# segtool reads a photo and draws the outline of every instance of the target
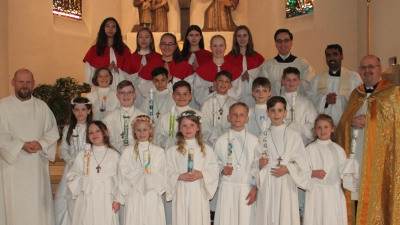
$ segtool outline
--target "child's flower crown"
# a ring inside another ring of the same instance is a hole
[[[153,120],[149,117],[145,115],[140,115],[142,116],[138,116],[133,119],[131,123],[132,126],[134,126],[134,124],[140,121],[144,121],[149,123],[151,127],[154,127],[155,126]]]
[[[200,125],[202,122],[201,116],[200,116],[196,113],[192,114],[194,113],[186,112],[184,112],[182,113],[176,117],[177,122],[180,118],[185,117],[190,117],[192,116],[197,117],[197,120],[198,118]]]
[[[71,101],[71,105],[81,105],[79,104],[87,105],[91,105],[93,104],[89,101],[86,103],[77,103],[73,101],[76,99],[72,99]]]

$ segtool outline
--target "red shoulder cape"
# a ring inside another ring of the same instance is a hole
[[[212,53],[209,51],[202,49],[199,50],[193,53],[195,54],[197,61],[199,65],[200,66],[210,61],[212,61],[213,57]],[[186,59],[186,61],[188,61],[192,53],[189,53]]]
[[[91,66],[96,68],[103,67],[108,67],[110,64],[110,47],[105,48],[103,56],[97,56],[96,52],[97,50],[97,45],[93,45],[86,54],[83,60],[83,62],[88,62]],[[124,64],[125,59],[130,55],[130,51],[128,47],[126,47],[125,46],[123,55],[120,55],[115,51],[114,50],[117,61],[117,66],[118,68],[122,68]]]
[[[123,70],[129,74],[133,74],[138,72],[140,69],[141,65],[142,55],[139,54],[135,52],[136,53],[133,53],[127,58],[126,59],[123,66]],[[151,52],[146,55],[145,55],[147,63],[151,62],[153,60],[161,59],[161,54],[160,54],[156,52]]]
[[[212,61],[209,61],[196,69],[196,73],[204,80],[211,82],[215,81],[215,76],[218,72],[218,68],[216,64]],[[234,64],[228,61],[225,61],[221,66],[221,71],[224,70],[229,71],[232,75],[232,82],[241,76],[241,70]]]
[[[185,61],[182,61],[177,64],[172,60],[169,64],[169,69],[171,74],[175,77],[180,79],[184,79],[194,73],[194,68]],[[164,67],[164,62],[160,59],[153,60],[143,67],[141,71],[139,71],[139,76],[143,79],[148,80],[152,80],[151,72],[154,68],[159,67]]]
[[[255,52],[253,56],[250,56],[246,55],[247,69],[250,70],[259,67],[265,60],[263,56],[256,52]],[[243,56],[242,54],[238,54],[237,57],[235,57],[230,53],[224,57],[225,59],[226,60],[238,66],[241,71],[243,71],[243,63],[242,65],[243,60]]]

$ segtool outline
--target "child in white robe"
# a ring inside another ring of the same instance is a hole
[[[115,147],[121,154],[122,152],[125,146],[134,144],[132,129],[129,125],[136,116],[141,115],[145,115],[145,113],[138,109],[134,107],[134,102],[136,95],[134,87],[131,81],[125,80],[119,83],[117,87],[117,97],[120,103],[120,107],[105,117],[103,121],[106,125],[108,127],[110,140],[111,145]],[[125,127],[127,128],[127,132],[125,131]]]
[[[171,109],[174,104],[172,97],[172,93],[167,89],[168,77],[168,70],[163,67],[157,67],[151,72],[152,78],[152,82],[156,89],[153,96],[153,106],[152,104],[153,113],[152,118],[155,124],[157,124],[161,116],[162,115]],[[139,109],[145,113],[150,116],[150,95],[145,98],[145,99]]]
[[[86,96],[90,101],[92,103],[93,109],[94,120],[103,120],[106,116],[119,107],[120,104],[117,98],[117,92],[111,89],[110,85],[113,83],[113,77],[110,70],[106,67],[101,67],[96,69],[94,75],[92,79],[93,86],[91,92]]]
[[[218,185],[218,166],[212,148],[202,142],[202,138],[201,125],[202,119],[194,110],[189,110],[180,114],[177,119],[179,128],[177,134],[177,143],[166,151],[167,164],[167,176],[168,182],[166,194],[167,201],[172,201],[172,225],[210,225],[210,214],[209,201],[213,196]]]
[[[125,213],[124,224],[149,224],[165,225],[165,218],[164,207],[161,195],[165,192],[167,183],[166,179],[165,150],[157,146],[152,142],[153,138],[153,132],[154,124],[150,117],[141,114],[132,121],[132,127],[135,141],[135,145],[126,147],[121,157],[119,165],[119,188],[125,200]]]
[[[342,147],[331,141],[334,130],[334,122],[332,118],[325,114],[320,114],[315,121],[315,132],[317,136],[317,139],[306,147],[306,151],[308,155],[310,166],[312,170],[312,176],[310,184],[312,191],[307,191],[306,196],[304,220],[304,224],[311,225],[317,225],[321,224],[328,225],[348,225],[347,216],[346,200],[341,186],[342,166],[346,161],[346,155]]]
[[[119,192],[117,172],[120,155],[109,142],[108,130],[105,124],[100,121],[93,121],[88,124],[87,138],[89,142],[83,151],[79,152],[71,169],[67,175],[67,183],[72,195],[75,200],[75,204],[72,223],[74,225],[118,225],[119,223],[117,212],[120,206],[119,202],[123,203],[123,199]]]
[[[77,97],[71,101],[71,107],[69,124],[64,127],[61,145],[59,149],[60,155],[60,159],[64,159],[66,163],[62,177],[57,189],[54,200],[54,210],[56,222],[56,225],[71,225],[74,205],[74,201],[69,190],[67,189],[66,176],[74,162],[75,158],[79,151],[84,149],[86,142],[86,132],[87,126],[86,124],[91,122],[93,118],[92,105],[90,101],[86,98]]]
[[[262,129],[262,120],[266,120],[268,125],[271,123],[266,113],[267,109],[266,103],[271,95],[271,84],[268,78],[262,77],[257,77],[252,84],[252,95],[255,100],[255,106],[249,109],[249,121],[246,125],[246,129],[252,134],[258,137],[261,133]]]
[[[258,167],[256,160],[256,154],[258,146],[258,138],[246,131],[244,127],[248,120],[248,106],[240,102],[232,105],[229,110],[228,120],[231,122],[232,129],[218,138],[214,147],[215,153],[219,167],[220,184],[218,190],[218,197],[214,222],[215,225],[243,225],[241,224],[251,225],[255,224],[255,203],[257,191],[256,183],[254,178],[257,177]],[[228,157],[228,146],[231,141],[232,147],[231,155]]]
[[[267,132],[268,153],[269,159],[262,157],[261,147],[258,153],[260,170],[257,182],[258,190],[256,220],[256,225],[300,225],[300,220],[298,200],[298,187],[307,189],[311,176],[307,155],[301,138],[300,134],[286,125],[283,121],[286,116],[286,100],[280,96],[274,96],[267,101],[267,114],[271,121],[271,125]]]

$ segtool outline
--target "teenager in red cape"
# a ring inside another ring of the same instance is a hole
[[[212,61],[213,57],[212,53],[209,51],[204,49],[204,41],[201,29],[199,26],[195,25],[191,25],[187,30],[185,37],[187,37],[186,38],[183,45],[182,54],[183,58],[191,65],[192,65],[195,70],[200,66],[207,62]]]

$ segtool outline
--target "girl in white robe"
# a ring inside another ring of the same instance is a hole
[[[331,137],[334,131],[334,123],[332,118],[325,114],[320,114],[315,121],[315,131],[318,138],[307,146],[306,151],[308,155],[310,166],[312,170],[312,178],[310,183],[311,191],[307,191],[306,196],[304,220],[304,224],[311,225],[317,225],[321,224],[328,225],[347,225],[347,212],[345,196],[343,192],[341,184],[342,166],[346,161],[346,155],[342,147],[331,141]]]
[[[74,163],[67,175],[67,183],[72,195],[75,200],[75,204],[72,222],[73,225],[119,225],[119,222],[117,213],[122,202],[123,204],[123,199],[119,192],[118,185],[117,169],[120,155],[111,145],[109,141],[108,131],[106,125],[100,121],[92,121],[88,126],[87,138],[90,142],[86,146],[84,151],[80,151],[77,155]]]
[[[172,201],[172,225],[210,225],[210,215],[209,200],[213,198],[218,184],[218,165],[213,152],[212,148],[203,143],[201,131],[201,117],[194,111],[190,110],[181,113],[177,120],[179,125],[179,130],[177,134],[177,144],[168,149],[166,153],[167,163],[167,176],[168,178],[166,196],[167,201]]]
[[[66,180],[66,176],[74,162],[76,156],[80,150],[83,150],[86,143],[86,135],[87,123],[91,122],[93,117],[92,106],[91,102],[86,98],[77,97],[71,101],[70,123],[64,127],[61,145],[59,149],[60,153],[60,158],[65,160],[66,163],[62,177],[57,189],[54,200],[54,208],[56,223],[56,225],[72,225],[72,217],[74,205],[74,201],[72,198],[70,191],[68,191]]]
[[[153,138],[153,132],[154,124],[150,117],[143,115],[139,115],[132,122],[132,126],[135,142],[135,144],[126,147],[122,154],[119,166],[119,188],[125,200],[125,213],[124,224],[145,224],[166,225],[165,219],[164,206],[161,196],[166,190],[165,156],[164,149],[157,146],[152,142]],[[150,161],[145,157],[150,154]],[[148,165],[145,163],[151,163]]]

